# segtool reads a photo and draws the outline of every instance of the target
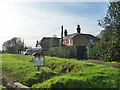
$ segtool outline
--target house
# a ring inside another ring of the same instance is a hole
[[[102,30],[96,37],[100,38],[101,40],[102,38],[102,37],[105,32],[105,30]]]
[[[59,39],[61,38],[51,37],[43,37],[39,42],[37,41],[36,47],[42,48],[44,52],[45,51],[48,51],[50,48],[50,43],[53,39],[55,41],[53,42],[61,40]],[[59,42],[58,43],[59,45]]]
[[[36,47],[40,47],[41,48],[45,51],[47,51],[50,47],[50,40],[53,38],[49,37],[43,37],[39,42],[37,41]]]
[[[63,45],[70,46],[77,45],[86,46],[87,48],[88,44],[92,43],[90,44],[94,43],[99,42],[100,39],[90,34],[85,34],[81,33],[81,29],[79,25],[77,25],[77,33],[75,33],[67,35],[67,30],[64,31],[63,44]]]
[[[69,34],[68,36],[67,31],[66,29],[64,32],[64,38],[63,35],[63,25],[61,29],[62,29],[61,36],[61,38],[51,37],[43,37],[39,42],[37,41],[36,47],[44,49],[42,50],[44,51],[48,51],[50,48],[50,42],[52,41],[56,43],[57,43],[57,47],[60,43],[62,45],[69,46],[78,45],[82,46],[86,46],[87,48],[88,44],[92,43],[90,44],[94,43],[99,42],[100,39],[90,34],[85,34],[81,33],[81,30],[80,25],[77,25],[77,30],[76,28],[77,33]],[[51,45],[54,46],[55,46],[55,44]]]

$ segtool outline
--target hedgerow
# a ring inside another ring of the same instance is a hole
[[[108,61],[120,61],[120,54],[119,47],[120,49],[120,44],[116,43],[118,42],[113,41],[112,42],[102,43],[101,42],[90,45],[89,44],[88,53],[88,58],[99,60]]]
[[[87,50],[85,46],[64,46],[60,47],[54,47],[50,48],[49,52],[50,56],[53,56],[65,58],[72,58],[85,59],[87,58]]]

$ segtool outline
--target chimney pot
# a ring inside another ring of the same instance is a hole
[[[80,33],[81,27],[80,29],[80,25],[77,25],[77,33]]]
[[[64,35],[65,36],[67,36],[67,30],[65,28]]]
[[[37,39],[37,43],[38,45],[38,41]]]

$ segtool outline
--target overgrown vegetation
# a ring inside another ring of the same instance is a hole
[[[50,48],[49,52],[50,56],[55,56],[65,58],[72,58],[85,59],[87,58],[87,50],[85,46],[64,46],[60,47],[56,47]]]
[[[2,54],[2,59],[3,73],[7,75],[8,77],[13,78],[25,85],[26,85],[32,88],[118,88],[118,86],[120,86],[119,82],[120,78],[118,74],[119,69],[103,65],[94,64],[85,62],[78,61],[73,59],[69,59],[53,57],[46,56],[45,58],[45,62],[44,67],[41,67],[40,71],[37,71],[37,67],[34,67],[34,64],[33,57],[29,57],[21,55],[6,54]]]
[[[105,35],[104,35],[102,40],[105,42],[114,41],[116,41],[118,44],[120,40],[120,15],[119,17],[120,13],[119,10],[120,12],[120,1],[118,0],[119,1],[110,2],[107,10],[106,16],[101,20],[100,19],[98,24],[101,26],[101,27],[105,29]]]
[[[88,58],[99,60],[108,61],[106,62],[111,61],[120,61],[120,58],[118,50],[120,48],[115,41],[111,41],[113,42],[104,43],[106,42],[103,43],[99,42],[101,43],[92,44],[94,45],[89,45],[88,52]]]
[[[101,38],[101,42],[94,44],[91,46],[89,46],[88,53],[89,55],[88,56],[89,58],[101,60],[106,61],[120,61],[120,15],[119,17],[120,13],[120,1],[115,2],[117,1],[113,2],[110,2],[108,8],[106,15],[102,20],[99,20],[99,24],[103,29],[104,27],[104,32]]]

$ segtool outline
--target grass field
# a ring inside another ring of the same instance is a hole
[[[11,78],[15,79],[23,84],[32,88],[118,88],[120,85],[119,80],[120,82],[119,72],[118,74],[119,69],[108,66],[91,63],[84,62],[73,60],[75,59],[69,59],[53,57],[46,56],[45,58],[45,62],[44,67],[41,67],[39,72],[38,70],[37,72],[37,67],[34,67],[34,62],[33,57],[30,57],[22,55],[8,54],[2,54],[2,68],[3,74],[4,74]]]

